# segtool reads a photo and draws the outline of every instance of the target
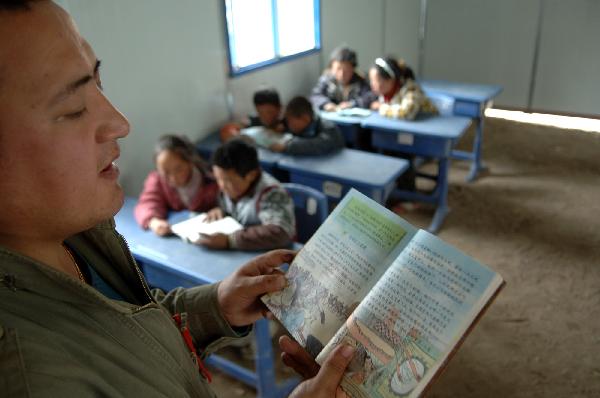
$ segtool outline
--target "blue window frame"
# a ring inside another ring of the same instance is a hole
[[[224,0],[225,16],[227,31],[228,56],[231,76],[239,75],[253,70],[315,52],[320,49],[320,0]]]

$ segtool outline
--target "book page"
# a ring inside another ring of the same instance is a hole
[[[287,276],[289,285],[282,291],[262,297],[267,306],[289,331],[312,355],[316,356],[326,342],[330,340],[349,315],[381,276],[389,265],[416,232],[416,229],[385,208],[355,190],[351,190],[296,257],[290,267]]]
[[[236,219],[229,216],[223,218],[215,221],[209,222],[204,221],[206,217],[206,213],[202,213],[202,214],[172,225],[171,229],[173,233],[181,237],[182,239],[194,242],[200,239],[200,235],[210,235],[218,233],[230,234],[244,228]]]
[[[261,126],[254,126],[242,129],[241,129],[240,133],[251,138],[255,142],[257,146],[262,147],[267,149],[273,144],[279,142],[285,142],[291,139],[292,135],[289,133],[280,133],[266,128]]]
[[[419,231],[408,245],[317,358],[317,362],[322,361],[335,346],[344,341],[359,348],[344,378],[343,387],[352,397],[395,397],[399,396],[416,397],[420,394],[461,339],[485,305],[496,292],[502,283],[501,277],[485,266],[478,263],[425,231]]]

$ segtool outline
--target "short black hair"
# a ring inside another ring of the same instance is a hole
[[[346,62],[350,63],[353,67],[357,67],[357,57],[356,52],[351,49],[347,47],[341,46],[333,50],[330,56],[330,66],[334,61],[341,62]]]
[[[244,177],[250,172],[261,168],[258,159],[257,149],[252,144],[241,138],[234,138],[229,140],[219,147],[214,153],[212,159],[212,164],[225,170],[229,170],[233,169],[239,176]]]
[[[274,89],[268,88],[270,89],[262,89],[255,92],[253,97],[253,101],[255,106],[264,105],[266,104],[280,107],[281,103],[280,98],[278,92]]]
[[[286,108],[285,113],[286,116],[300,117],[304,115],[308,115],[312,117],[314,113],[312,105],[308,99],[302,96],[296,96],[289,102]]]

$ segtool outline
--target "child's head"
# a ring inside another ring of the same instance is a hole
[[[351,80],[357,65],[357,57],[354,51],[346,47],[338,47],[331,53],[329,67],[331,72],[339,84],[347,85]]]
[[[233,138],[225,143],[217,149],[213,155],[213,172],[216,180],[221,191],[225,193],[231,200],[237,200],[244,196],[250,187],[260,176],[260,167],[257,152],[254,146],[240,138]]]
[[[157,170],[170,186],[177,187],[185,186],[189,181],[192,174],[193,167],[197,167],[200,171],[204,169],[204,165],[194,146],[185,136],[172,134],[168,134],[160,137],[155,147],[154,158]]]
[[[289,130],[293,133],[296,134],[300,133],[309,126],[313,119],[314,111],[310,102],[306,97],[298,96],[292,99],[288,104],[285,111],[285,116]]]
[[[265,89],[254,92],[253,101],[259,118],[264,127],[275,128],[279,122],[280,112],[281,114],[281,104],[279,95],[277,91],[273,89]]]
[[[400,87],[409,79],[414,79],[414,72],[402,61],[399,62],[391,57],[384,57],[382,58],[377,58],[369,71],[369,79],[372,91],[376,94],[387,95],[391,93],[395,88]]]

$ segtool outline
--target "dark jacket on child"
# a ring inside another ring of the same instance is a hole
[[[328,103],[338,104],[345,101],[352,102],[352,107],[369,108],[371,102],[373,102],[376,98],[370,90],[368,82],[362,77],[355,72],[349,83],[349,90],[345,93],[342,85],[336,80],[334,76],[328,73],[324,73],[319,79],[316,85],[311,92],[310,100],[312,104],[316,109],[321,110]]]
[[[314,119],[306,129],[299,133],[294,135],[292,139],[287,144],[285,152],[292,155],[323,155],[344,147],[345,143],[343,136],[337,126],[332,122],[323,119],[314,115]]]

